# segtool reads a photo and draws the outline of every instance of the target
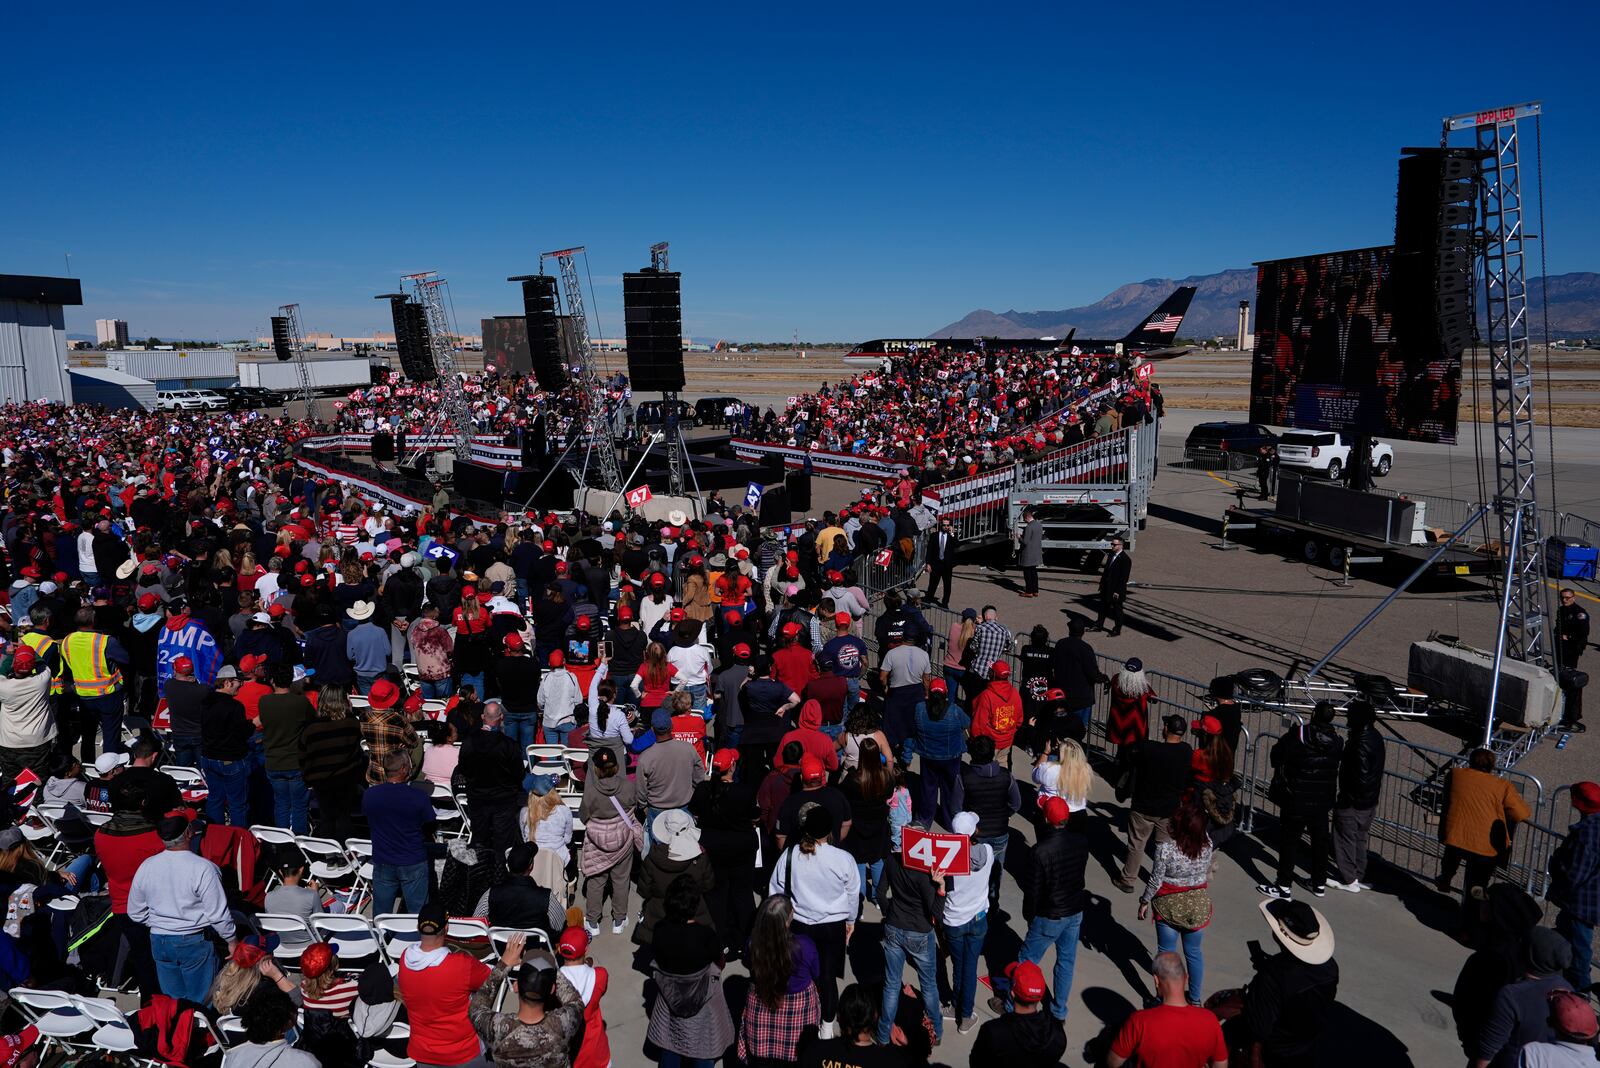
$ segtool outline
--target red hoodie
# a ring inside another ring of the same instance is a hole
[[[998,749],[1012,745],[1017,730],[1023,721],[1021,695],[1009,681],[992,679],[972,703],[973,721],[971,732],[973,736],[987,735],[993,738]]]
[[[564,965],[560,970],[577,990],[584,1001],[584,1032],[579,1052],[572,1062],[572,1068],[605,1068],[613,1062],[601,1010],[601,1000],[608,988],[608,973],[604,967],[576,963]]]
[[[799,741],[804,748],[805,754],[818,757],[830,772],[839,768],[838,750],[833,740],[821,731],[822,713],[820,704],[815,700],[808,700],[801,707],[799,718],[799,727],[786,733],[779,743],[777,765],[780,769],[784,767],[781,754],[791,741]]]

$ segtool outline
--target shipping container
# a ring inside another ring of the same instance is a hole
[[[361,356],[352,358],[306,359],[305,365],[313,390],[322,393],[341,393],[372,384],[372,372],[369,357]],[[289,394],[297,393],[301,386],[297,361],[255,360],[240,360],[237,365],[239,385],[258,386]]]
[[[235,353],[227,350],[188,350],[166,351],[111,350],[106,353],[106,367],[153,383],[158,390],[197,388],[215,388],[233,383],[237,377]]]

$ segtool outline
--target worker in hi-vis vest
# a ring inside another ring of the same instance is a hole
[[[126,702],[121,668],[131,662],[127,652],[116,638],[95,630],[95,610],[90,607],[79,608],[75,618],[76,629],[62,641],[62,655],[71,674],[75,693],[83,709],[100,716],[102,752],[119,753],[125,751],[120,737]]]

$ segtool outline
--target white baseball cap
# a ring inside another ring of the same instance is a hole
[[[98,774],[102,777],[109,775],[112,771],[127,765],[130,761],[128,754],[107,752],[100,755],[96,760],[94,765]]]

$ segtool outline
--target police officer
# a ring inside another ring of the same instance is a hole
[[[1575,592],[1569,588],[1562,588],[1559,593],[1560,605],[1557,616],[1558,647],[1560,666],[1576,670],[1580,658],[1588,644],[1590,624],[1587,612],[1577,604]]]
[[[1278,470],[1278,459],[1274,445],[1264,445],[1259,449],[1256,474],[1258,481],[1260,497],[1263,500],[1269,499],[1275,493]]]

